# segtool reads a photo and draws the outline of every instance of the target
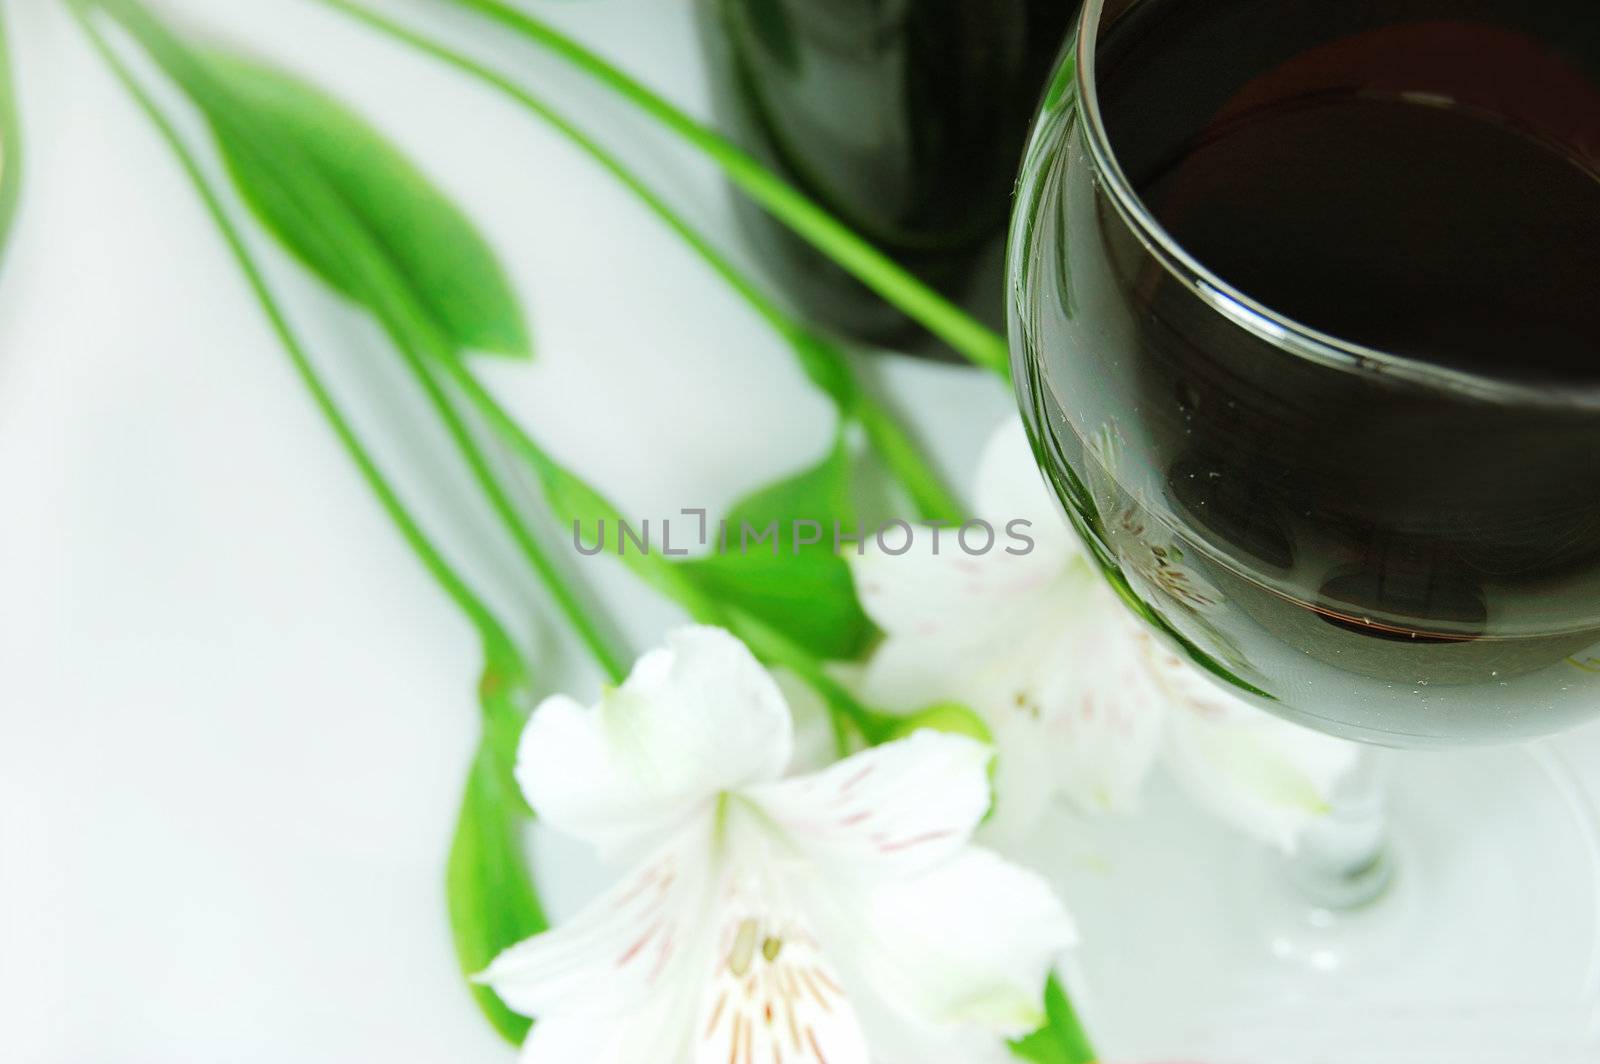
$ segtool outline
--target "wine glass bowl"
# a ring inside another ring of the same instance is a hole
[[[1292,0],[1225,0],[1201,6],[1156,0],[1091,0],[1035,127],[1021,183],[1009,254],[1015,382],[1041,467],[1086,544],[1143,617],[1216,679],[1279,714],[1346,737],[1399,746],[1505,742],[1558,731],[1600,711],[1600,249],[1600,30],[1575,2],[1526,11],[1512,1],[1338,6]]]

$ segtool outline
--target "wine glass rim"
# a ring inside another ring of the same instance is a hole
[[[1302,323],[1248,296],[1195,258],[1154,216],[1123,171],[1105,125],[1099,102],[1097,72],[1098,43],[1108,0],[1084,0],[1074,45],[1076,90],[1087,131],[1089,149],[1116,209],[1164,269],[1214,310],[1282,351],[1345,370],[1371,374],[1497,403],[1553,407],[1600,408],[1600,386],[1524,382],[1427,363],[1335,336]],[[1128,0],[1130,6],[1144,0]]]

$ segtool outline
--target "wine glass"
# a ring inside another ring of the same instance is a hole
[[[1453,1028],[1484,1061],[1596,1060],[1600,883],[1594,816],[1559,748],[1528,743],[1600,714],[1600,24],[1587,0],[1415,0],[1340,5],[1318,0],[1088,0],[1048,93],[1026,157],[1008,254],[1015,383],[1040,466],[1083,542],[1147,623],[1220,685],[1287,719],[1370,744],[1374,750],[1288,864],[1293,893],[1235,881],[1228,890],[1273,957],[1239,978],[1292,1013],[1271,1061],[1324,1060],[1340,1024],[1387,1025],[1398,1045]],[[1209,964],[1173,943],[1166,962],[1204,974]],[[1378,746],[1464,751],[1379,758]]]

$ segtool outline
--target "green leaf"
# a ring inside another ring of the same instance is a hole
[[[457,956],[462,972],[469,977],[481,973],[502,950],[547,929],[548,924],[528,873],[519,834],[520,822],[519,799],[505,791],[505,778],[488,739],[480,748],[468,778],[447,867],[447,902]],[[512,1043],[521,1044],[531,1025],[530,1020],[511,1011],[490,988],[474,984],[470,991],[493,1026]]]
[[[712,556],[683,564],[685,569],[707,594],[736,606],[778,628],[813,655],[824,660],[851,660],[860,656],[872,636],[873,628],[858,604],[848,569],[838,557],[822,555],[808,550],[796,556],[781,555],[775,558],[764,550],[744,556],[730,555]]]
[[[287,74],[227,55],[196,53],[134,0],[76,0],[80,5],[104,10],[124,26],[205,116],[241,195],[270,231],[329,284],[374,311],[399,344],[434,355],[470,349],[525,356],[529,343],[520,309],[491,251],[469,221],[393,147],[347,108]]]
[[[549,926],[530,876],[521,838],[521,825],[530,814],[514,778],[515,751],[527,716],[516,704],[523,676],[520,663],[487,647],[488,662],[479,685],[484,731],[467,780],[447,866],[446,889],[448,910],[459,965],[469,978],[483,971],[501,951],[546,930]],[[489,987],[472,984],[471,993],[492,1025],[508,1040],[519,1045],[531,1027],[529,1019],[511,1011]]]
[[[851,496],[851,459],[841,435],[822,463],[755,493],[736,505],[726,517],[726,549],[679,565],[708,594],[762,620],[819,658],[845,660],[859,657],[874,634],[873,626],[859,605],[848,564],[833,549],[836,522],[843,536],[858,535]],[[756,543],[756,536],[775,529],[774,537]],[[804,543],[815,535],[817,543]]]
[[[1016,1057],[1040,1064],[1093,1064],[1098,1059],[1064,989],[1058,979],[1052,976],[1046,988],[1045,1001],[1048,1020],[1041,1030],[1011,1045]]]
[[[19,195],[22,174],[21,137],[15,100],[8,38],[3,11],[0,11],[0,246],[4,245],[12,222]]]
[[[232,101],[228,124],[213,123],[223,155],[241,195],[264,225],[313,272],[348,297],[366,304],[370,287],[320,228],[326,221],[312,217],[283,193],[278,175],[263,172],[258,149],[286,143],[295,149],[292,165],[308,167],[333,192],[391,263],[394,276],[404,279],[419,310],[453,349],[527,357],[532,347],[519,303],[494,253],[470,220],[401,153],[354,111],[313,86],[286,73],[234,56],[212,53],[205,64]],[[243,151],[237,129],[245,125],[261,137],[257,152]],[[220,102],[214,93],[193,94],[210,117]]]

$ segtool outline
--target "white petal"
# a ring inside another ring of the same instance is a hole
[[[1341,779],[1359,763],[1359,746],[1282,720],[1230,694],[1173,655],[1157,650],[1150,666],[1173,694],[1177,708],[1173,716],[1167,760],[1172,773],[1196,800],[1227,822],[1268,843],[1291,851],[1304,829],[1328,812],[1330,798]]]
[[[1036,542],[1035,553],[1047,556],[1066,556],[1079,553],[1081,549],[1050,491],[1036,461],[1021,416],[1014,416],[996,430],[986,445],[979,467],[976,494],[978,512],[1002,529],[1012,520],[1029,521],[1027,533]]]
[[[918,526],[904,554],[889,553],[902,544],[899,532],[869,542],[860,556],[849,558],[862,608],[878,626],[893,637],[980,639],[997,624],[1006,621],[1022,600],[1045,589],[1076,556],[1063,523],[1046,502],[1043,516],[1006,511],[981,518],[990,525],[989,533],[976,527],[968,530],[965,541],[957,528]],[[1011,520],[1029,520],[1032,526],[1009,535],[1007,526]],[[1038,473],[1029,466],[1023,471],[1037,480]]]
[[[708,822],[676,837],[569,921],[502,952],[477,980],[492,987],[508,1007],[521,1014],[562,1024],[580,1016],[595,1024],[627,1022],[629,1016],[645,1016],[664,999],[677,999],[679,1015],[687,1022],[682,996],[701,983],[712,949],[703,932],[714,902],[711,826]],[[552,1043],[576,1036],[559,1030],[545,1037]],[[659,1032],[650,1032],[651,1039],[665,1037]]]
[[[770,819],[799,854],[841,881],[913,874],[962,849],[991,804],[987,772],[993,749],[970,738],[923,730],[910,737],[860,753],[817,774],[750,789],[742,794]]]
[[[1029,835],[1052,798],[1062,797],[1087,812],[1125,811],[1133,807],[1162,746],[1168,697],[1146,670],[1132,623],[1087,564],[1077,560],[1035,601],[1017,603],[1017,609],[980,645],[952,649],[934,640],[888,638],[869,663],[862,693],[869,703],[897,711],[913,711],[939,701],[956,701],[973,709],[989,723],[998,752],[994,817],[985,828],[985,838],[1008,843]]]
[[[606,692],[598,706],[586,709],[564,695],[548,699],[536,709],[519,745],[517,778],[532,808],[550,825],[613,854],[633,850],[694,815],[707,812],[717,793],[780,777],[792,757],[792,718],[777,685],[741,642],[720,629],[698,627],[677,630],[668,636],[667,646],[642,656],[621,688]]]
[[[1017,693],[1027,704],[1018,706],[1008,727],[995,733],[1004,752],[1026,742],[1034,747],[1029,765],[1044,762],[1057,781],[1057,792],[1085,812],[1127,812],[1136,806],[1144,783],[1159,754],[1169,712],[1165,693],[1145,669],[1139,640],[1146,637],[1126,618],[1111,592],[1096,582],[1087,594],[1054,653],[1061,664],[1048,671],[1041,669],[1028,688]]]
[[[974,846],[920,876],[877,885],[856,919],[830,925],[830,932],[846,937],[838,948],[847,980],[870,1035],[882,1058],[898,1060],[954,1060],[947,1051],[954,1042],[1003,1049],[1005,1040],[1029,1035],[1045,1021],[1043,990],[1051,970],[1076,941],[1075,929],[1063,905],[1043,879]],[[827,937],[826,948],[835,953],[834,941]]]
[[[794,746],[792,758],[786,774],[794,775],[816,771],[838,760],[840,755],[832,713],[823,698],[805,681],[788,669],[776,668],[771,672],[790,709],[793,722]]]
[[[974,1029],[957,1032],[901,1027],[875,1026],[869,1037],[875,1052],[874,1064],[1015,1064],[1019,1059],[1006,1040]]]
[[[1043,728],[1030,719],[1020,717],[992,730],[995,738],[996,754],[993,782],[994,804],[990,815],[980,828],[978,837],[986,844],[1011,852],[1030,838],[1063,789],[1064,769]]]
[[[967,705],[989,722],[999,752],[994,817],[988,837],[1014,839],[1028,834],[1053,796],[1063,796],[1087,812],[1120,811],[1132,807],[1161,747],[1167,699],[1143,668],[1122,608],[1094,573],[1042,484],[1020,419],[1004,425],[988,444],[980,472],[980,507],[993,521],[1010,514],[1035,520],[1036,552],[1024,558],[992,554],[959,566],[926,553],[890,559],[872,552],[857,565],[858,585],[869,612],[889,635],[868,664],[862,689],[866,702],[899,712],[912,712],[945,700]]]
[[[609,1018],[601,1021],[589,1016],[560,1014],[537,1021],[523,1044],[520,1059],[521,1064],[636,1064],[641,1061],[671,1061],[688,1059],[693,1036],[692,1028],[686,1020],[685,1000],[664,1000],[643,1006],[624,1017]]]
[[[619,1055],[623,1032],[585,1017],[567,1017],[553,1016],[536,1023],[525,1038],[519,1059],[522,1064],[563,1064],[567,1061],[579,1060],[623,1064]]]
[[[971,601],[955,602],[940,611],[939,620],[905,632],[892,630],[868,662],[861,681],[862,696],[870,704],[901,712],[914,712],[943,701],[960,701],[983,713],[986,696],[1009,698],[1036,674],[1064,664],[1061,639],[1065,619],[1073,617],[1091,585],[1086,563],[1074,558],[1053,566],[1048,575],[1007,573],[1008,564],[983,559],[977,581],[1003,581],[1008,575],[1020,577],[1018,584],[988,583]],[[901,606],[907,606],[913,597],[895,591]]]
[[[984,828],[984,839],[1006,847],[1030,835],[1052,798],[1063,798],[1088,813],[1124,812],[1136,807],[1143,785],[1160,752],[1168,713],[1167,696],[1145,669],[1133,627],[1098,577],[1082,566],[1080,583],[1064,587],[1053,615],[1040,620],[1029,632],[1016,637],[1006,656],[970,673],[969,702],[989,721],[998,753],[994,817]]]
[[[975,636],[980,639],[988,621],[1001,617],[1009,599],[1019,590],[1027,590],[1028,573],[1019,574],[1020,583],[1010,579],[1015,567],[1006,561],[1027,561],[999,552],[976,556],[965,555],[955,544],[953,531],[941,531],[936,555],[932,528],[919,527],[909,551],[894,556],[871,544],[863,555],[849,559],[862,609],[883,630],[891,636],[960,641]]]
[[[968,680],[984,667],[990,648],[986,643],[975,645],[926,638],[890,636],[877,646],[854,688],[865,703],[891,712],[910,714],[943,702],[964,701],[970,690]]]

